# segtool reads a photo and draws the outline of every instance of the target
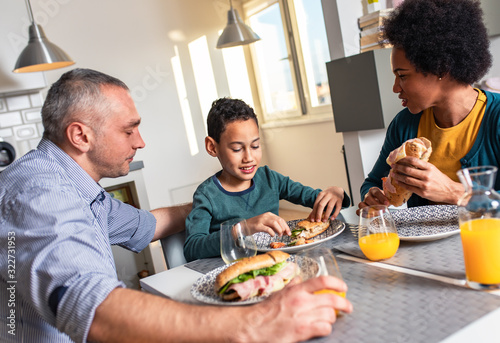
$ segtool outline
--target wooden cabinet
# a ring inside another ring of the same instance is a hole
[[[28,42],[28,33],[29,19],[25,2],[18,0],[13,1],[7,0],[0,0],[1,11],[0,12],[0,93],[19,93],[27,90],[40,89],[46,87],[46,81],[43,72],[23,73],[19,74],[12,72],[18,57]]]

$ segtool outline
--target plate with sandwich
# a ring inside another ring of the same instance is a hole
[[[395,222],[400,240],[405,241],[430,241],[445,238],[459,233],[458,214],[458,207],[455,205],[429,205],[391,211],[392,216]]]
[[[277,236],[271,237],[268,233],[260,232],[254,234],[253,236],[256,242],[257,250],[261,252],[274,251],[278,250],[292,253],[320,244],[337,236],[345,229],[345,223],[337,219],[324,222],[311,222],[307,219],[291,220],[287,222],[292,232],[291,236],[282,235],[281,237]]]
[[[191,288],[191,293],[194,298],[205,303],[215,305],[247,305],[259,302],[266,298],[272,293],[283,289],[296,274],[298,268],[294,262],[296,257],[281,251],[271,251],[266,253],[246,258],[228,265],[219,267],[211,271],[199,278]]]

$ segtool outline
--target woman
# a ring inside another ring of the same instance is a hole
[[[428,163],[413,157],[406,157],[394,165],[395,179],[399,184],[414,193],[408,202],[409,207],[431,204],[456,204],[464,190],[455,173],[461,168],[482,165],[500,165],[500,94],[492,93],[470,86],[481,79],[491,66],[492,60],[487,32],[482,19],[482,12],[479,1],[469,0],[405,0],[384,23],[385,36],[393,46],[391,61],[395,79],[393,91],[398,94],[404,108],[389,125],[379,158],[361,187],[361,201],[359,208],[376,204],[390,204],[382,189],[382,177],[387,176],[391,167],[385,162],[388,154],[410,138],[425,137],[431,141],[433,152]],[[500,179],[497,174],[495,189],[500,189]]]

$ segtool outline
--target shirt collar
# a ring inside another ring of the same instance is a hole
[[[104,190],[77,162],[53,142],[47,139],[43,138],[40,142],[37,148],[39,151],[43,152],[53,159],[64,169],[70,180],[75,186],[81,195],[89,204],[97,198]]]

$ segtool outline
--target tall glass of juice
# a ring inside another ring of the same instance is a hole
[[[465,272],[468,286],[475,289],[500,289],[500,195],[493,189],[497,168],[493,166],[482,166],[478,167],[461,169],[457,174],[465,189],[464,195],[459,202],[459,224],[464,256]]]

